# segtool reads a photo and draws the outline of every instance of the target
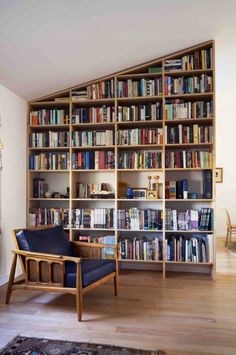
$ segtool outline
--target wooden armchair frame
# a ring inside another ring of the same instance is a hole
[[[98,286],[113,278],[114,280],[114,288],[115,296],[117,296],[118,282],[117,247],[115,245],[81,242],[69,242],[72,244],[73,248],[79,250],[84,247],[93,250],[96,248],[101,249],[105,247],[114,249],[114,253],[116,266],[116,270],[86,287],[82,287],[82,281],[81,260],[83,258],[42,253],[38,253],[20,250],[17,243],[16,234],[22,230],[47,229],[51,226],[42,226],[44,227],[15,229],[12,233],[16,245],[16,249],[12,250],[13,254],[13,258],[5,300],[6,304],[9,304],[10,298],[13,290],[30,290],[54,292],[62,292],[72,294],[76,296],[76,302],[78,321],[82,321],[83,294],[84,294]],[[76,288],[65,287],[64,283],[65,269],[65,262],[69,261],[76,263]],[[23,273],[23,279],[16,281],[15,276],[17,257],[19,258]]]

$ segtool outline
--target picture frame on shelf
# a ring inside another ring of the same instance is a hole
[[[215,171],[215,179],[216,183],[222,183],[223,181],[223,168],[216,168]]]
[[[144,188],[133,188],[133,199],[146,199],[147,197],[147,190]]]
[[[158,192],[156,191],[148,190],[147,193],[147,199],[158,199]]]

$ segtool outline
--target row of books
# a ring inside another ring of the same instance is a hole
[[[168,199],[188,199],[188,179],[182,179],[184,180],[174,181],[165,181],[165,198]]]
[[[29,211],[29,224],[30,226],[51,225],[61,225],[65,228],[69,228],[69,209],[53,208],[30,208]]]
[[[137,145],[158,144],[162,144],[163,142],[163,137],[162,128],[136,128],[132,129],[128,129],[120,130],[118,132],[118,144],[121,145]]]
[[[114,106],[109,106],[103,105],[100,107],[87,107],[73,108],[72,113],[72,124],[87,123],[97,123],[114,122],[115,118],[115,110]]]
[[[115,94],[114,79],[112,79],[110,80],[100,81],[100,82],[92,84],[88,86],[87,87],[87,98],[91,100],[97,99],[110,98],[114,98]]]
[[[165,71],[180,70],[190,70],[203,69],[203,70],[212,68],[212,48],[205,48],[207,49],[197,50],[190,54],[184,56],[180,58],[174,59],[165,60],[164,65],[164,67]]]
[[[180,144],[197,143],[195,144],[202,143],[212,143],[213,141],[213,127],[211,126],[201,126],[197,124],[191,125],[192,126],[187,126],[180,124],[177,126],[172,127],[168,126],[165,126],[165,134],[166,144]]]
[[[79,198],[90,198],[91,196],[91,194],[95,194],[101,192],[102,188],[103,190],[103,183],[90,183],[76,182],[76,197]]]
[[[114,235],[108,235],[103,237],[85,236],[80,236],[79,235],[78,240],[82,242],[104,244],[110,245],[114,245],[116,244],[115,237]],[[101,255],[99,255],[100,258],[107,259],[114,258],[115,256],[114,248],[104,247],[105,248],[101,248]]]
[[[153,79],[147,79],[143,78],[139,80],[135,80],[129,79],[125,81],[118,81],[118,97],[130,97],[157,96],[162,94],[162,79],[163,78],[160,77]]]
[[[183,94],[202,93],[212,92],[213,90],[213,84],[212,77],[205,74],[200,75],[202,76],[188,77],[179,77],[165,76],[164,87],[164,91],[165,95]]]
[[[112,146],[114,143],[114,132],[111,130],[105,130],[103,131],[73,131],[72,134],[72,143],[73,147],[77,147],[96,146]]]
[[[212,118],[213,116],[213,104],[212,100],[208,101],[186,101],[182,99],[167,99],[165,105],[165,119],[168,120],[189,119],[202,118]]]
[[[48,190],[48,183],[45,182],[45,179],[41,178],[33,178],[33,198],[44,198],[45,196],[45,194]]]
[[[72,209],[72,226],[75,228],[99,228],[112,229],[114,228],[115,220],[115,210],[112,208],[96,208],[92,209]]]
[[[213,262],[213,234],[207,234],[203,235],[199,234],[197,235],[192,235],[187,237],[180,235],[171,235],[166,239],[167,261],[184,262],[193,262],[198,263],[205,262],[209,263]]]
[[[70,169],[70,157],[69,153],[48,152],[46,153],[34,154],[30,155],[29,160],[29,169],[32,170],[66,170]]]
[[[57,132],[53,131],[49,131],[47,132],[39,132],[41,133],[35,132],[31,133],[30,138],[30,147],[69,147],[70,143],[69,136],[69,132],[67,131],[61,131]]]
[[[160,169],[162,166],[162,152],[152,151],[136,152],[132,152],[128,151],[130,152],[121,152],[119,153],[118,162],[118,168],[121,169]]]
[[[174,209],[167,208],[165,214],[165,226],[166,230],[200,230],[204,231],[213,230],[213,208],[201,208],[201,211],[197,210],[189,209],[185,212],[181,212]]]
[[[72,156],[72,169],[83,169],[87,170],[92,169],[114,169],[115,167],[115,158],[114,151],[86,151],[84,152],[73,153]]]
[[[132,208],[128,209],[117,209],[117,229],[143,230],[162,230],[163,222],[163,215],[162,210],[154,209],[147,209]]]
[[[31,111],[30,114],[30,125],[36,126],[41,125],[58,125],[69,124],[69,112],[65,110],[61,109],[41,109],[39,110]]]
[[[157,236],[154,238],[150,238],[142,237],[141,239],[136,237],[130,238],[121,238],[118,242],[118,257],[121,259],[137,260],[152,261],[159,261],[163,260],[163,244],[162,237]]]
[[[190,151],[181,150],[183,151],[166,151],[165,156],[165,167],[168,168],[192,168],[211,169],[212,167],[213,157],[212,152],[206,151],[194,151],[188,150]]]
[[[194,198],[212,199],[212,171],[210,170],[204,170],[202,173],[202,179],[200,184],[201,184],[200,188],[202,192],[200,193],[190,193],[189,190],[189,183],[188,179],[184,179],[177,181],[165,181],[165,198],[168,199],[184,199],[193,198],[192,195],[194,195]]]
[[[117,113],[117,118],[118,122],[137,121],[148,121],[152,120],[153,121],[162,119],[162,102],[157,102],[154,104],[149,104],[125,106],[118,106]]]

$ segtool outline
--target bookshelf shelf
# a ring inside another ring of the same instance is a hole
[[[139,145],[117,145],[118,149],[126,149],[124,150],[133,149],[154,149],[152,148],[162,149],[162,145],[160,144],[141,144]]]
[[[69,124],[58,125],[54,124],[56,125],[29,125],[29,129],[38,130],[47,130],[45,131],[52,130],[69,130],[70,126]]]
[[[104,129],[109,128],[113,128],[115,127],[115,123],[113,122],[103,122],[99,123],[91,122],[92,123],[87,123],[71,124],[72,128],[81,129],[85,129],[83,128],[89,129],[100,128],[100,127]]]
[[[207,231],[201,230],[165,230],[166,233],[186,233],[186,234],[190,233],[194,234],[198,233],[203,234],[214,233],[214,231],[212,230]]]
[[[201,117],[203,118],[195,118],[187,119],[169,120],[165,120],[165,125],[176,125],[180,124],[185,125],[202,124],[212,124],[213,122],[213,118],[207,118]]]
[[[167,144],[165,145],[166,149],[170,149],[177,148],[175,149],[186,148],[184,149],[189,148],[211,148],[213,144],[214,143],[186,143],[184,144]]]
[[[31,173],[68,173],[71,171],[69,170],[27,170]]]
[[[27,132],[27,151],[29,158],[27,173],[27,225],[37,224],[39,213],[43,216],[56,215],[55,220],[66,226],[70,241],[113,236],[118,249],[127,248],[128,258],[124,259],[119,256],[120,265],[126,263],[135,268],[159,270],[166,276],[166,265],[168,270],[204,273],[207,271],[211,277],[215,278],[215,236],[213,218],[215,206],[215,84],[214,42],[209,41],[198,45],[78,86],[29,102],[29,112]],[[173,253],[186,246],[189,253],[185,260],[195,260],[190,262],[170,261],[165,258],[177,260]],[[101,190],[114,191],[114,198],[91,198],[91,190],[98,194]],[[127,199],[126,195],[128,187],[140,191],[140,198]],[[47,191],[57,192],[70,198],[45,198]],[[88,225],[107,226],[109,228],[78,228],[74,226]],[[32,170],[36,167],[62,167],[66,169]],[[129,142],[155,142],[148,144],[123,144]],[[171,143],[170,142],[190,142],[211,142],[209,143]],[[168,212],[175,223],[170,224]],[[195,262],[197,247],[199,262]],[[172,226],[185,229],[171,230]],[[177,166],[188,166],[192,168],[177,168]],[[91,223],[95,217],[99,221]],[[131,254],[130,250],[140,254]],[[163,264],[159,268],[154,264]],[[185,92],[193,93],[183,94],[183,87]],[[179,92],[182,94],[166,94]]]
[[[115,100],[116,99],[111,98],[107,99],[103,98],[105,99],[101,99],[89,100],[90,99],[84,100],[77,100],[73,99],[71,100],[72,104],[75,104],[79,106],[81,105],[86,106],[86,105],[90,106],[88,105],[105,104],[114,104]]]
[[[164,75],[169,76],[187,76],[196,75],[207,74],[211,74],[213,73],[213,69],[196,69],[194,70],[180,70],[164,71]]]
[[[196,99],[204,98],[202,99],[207,98],[211,98],[213,96],[213,92],[206,92],[204,93],[199,93],[183,94],[177,94],[169,95],[165,95],[165,98],[169,99],[170,98],[198,98]]]
[[[212,202],[215,200],[211,199],[165,199],[166,202]]]
[[[28,149],[31,151],[35,150],[46,151],[54,151],[63,150],[65,151],[71,149],[68,147],[29,147]]]
[[[142,126],[146,127],[148,124],[148,127],[162,127],[163,121],[161,120],[149,120],[145,121],[119,121],[118,120],[117,125],[120,129],[120,127],[126,127],[126,126],[130,127],[134,126],[137,127]]]
[[[143,260],[129,259],[125,259],[119,258],[118,260],[122,262],[133,263],[150,263],[159,264],[163,264],[163,261],[153,260]]]
[[[115,148],[114,144],[113,146],[84,146],[74,147],[73,145],[72,150],[108,150],[113,149]]]

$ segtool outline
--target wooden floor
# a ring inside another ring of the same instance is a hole
[[[77,322],[74,296],[60,295],[18,291],[13,294],[10,305],[4,305],[5,287],[0,288],[0,347],[4,346],[12,338],[17,334],[32,336],[79,341],[94,342],[150,349],[163,349],[169,354],[236,354],[236,257],[224,249],[222,240],[219,240],[217,250],[217,278],[216,283],[202,276],[170,275],[166,280],[162,280],[160,273],[150,271],[146,272],[129,271],[120,277],[119,297],[114,298],[112,284],[107,284],[85,295],[84,308],[84,319],[82,323]]]

